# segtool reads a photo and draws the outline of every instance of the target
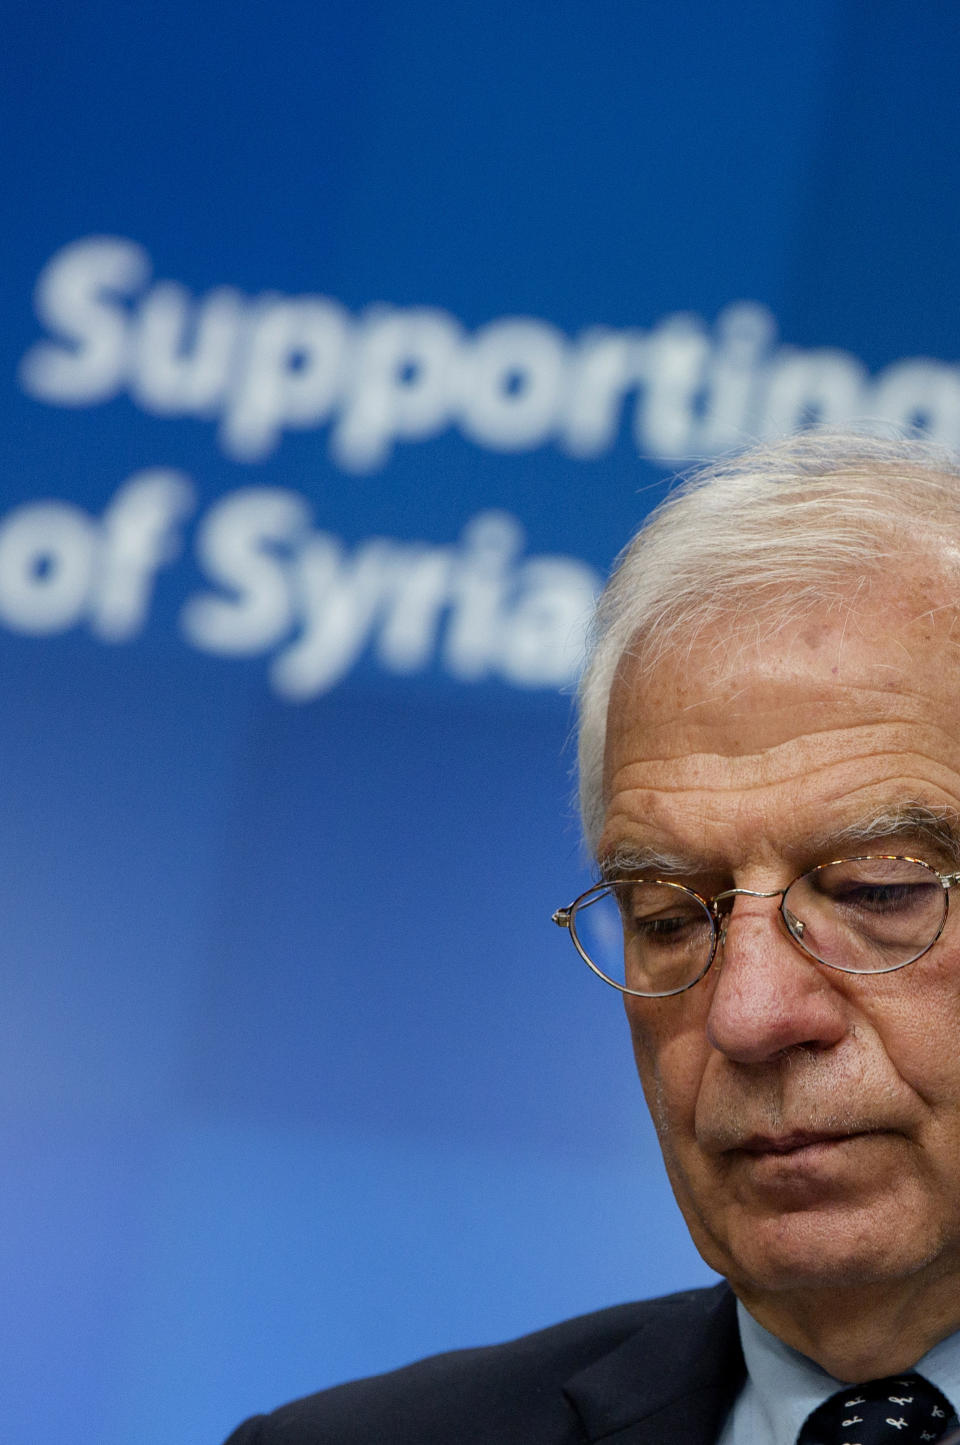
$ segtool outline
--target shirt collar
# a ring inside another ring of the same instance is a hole
[[[804,1421],[813,1410],[844,1385],[813,1362],[765,1330],[738,1301],[737,1312],[742,1346],[748,1374],[747,1390],[756,1424],[763,1430],[755,1437],[768,1440],[771,1445],[793,1445]],[[960,1396],[960,1331],[937,1343],[913,1368],[939,1388],[956,1409]]]

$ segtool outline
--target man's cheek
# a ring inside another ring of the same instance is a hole
[[[662,1078],[659,1063],[659,1048],[649,1020],[641,1009],[636,1006],[636,1001],[632,1000],[626,1005],[635,1062],[647,1103],[659,1131],[659,1123],[656,1102],[663,1092]]]
[[[665,1040],[649,1027],[631,1024],[635,1060],[648,1108],[665,1152],[670,1146],[669,1141],[687,1132],[687,1126],[692,1127],[697,1094],[697,1084],[701,1073],[700,1062],[690,1049],[682,1047],[679,1040]]]

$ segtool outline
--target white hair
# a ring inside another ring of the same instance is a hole
[[[690,646],[704,626],[721,622],[731,625],[763,617],[774,626],[849,598],[851,591],[909,556],[933,559],[932,570],[942,572],[960,565],[960,457],[928,441],[816,429],[702,467],[677,486],[651,514],[622,553],[597,606],[579,695],[580,802],[585,838],[594,851],[604,815],[603,771],[608,701],[621,660],[628,654],[649,669],[670,649]]]

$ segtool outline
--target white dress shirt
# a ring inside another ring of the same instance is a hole
[[[769,1333],[738,1302],[737,1309],[741,1341],[748,1372],[746,1381],[730,1412],[717,1445],[794,1445],[800,1429],[808,1414],[845,1384],[826,1373],[819,1366]],[[938,1343],[912,1367],[941,1390],[957,1411],[960,1398],[960,1331]]]

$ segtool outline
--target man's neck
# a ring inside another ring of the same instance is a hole
[[[929,1278],[918,1277],[898,1282],[895,1291],[887,1281],[883,1284],[766,1292],[735,1289],[744,1306],[762,1326],[836,1378],[851,1383],[897,1374],[909,1369],[938,1342],[960,1328],[960,1299],[955,1278],[946,1276],[933,1287]]]

